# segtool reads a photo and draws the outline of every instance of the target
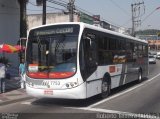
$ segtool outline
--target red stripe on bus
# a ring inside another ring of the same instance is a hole
[[[75,73],[73,72],[52,72],[48,73],[42,72],[29,72],[27,73],[29,77],[34,78],[42,78],[40,79],[49,78],[66,78],[71,76]]]
[[[109,72],[112,73],[116,72],[116,67],[114,66],[109,66]]]
[[[49,74],[49,78],[66,78],[71,76],[75,73],[73,72],[52,72],[50,73]]]

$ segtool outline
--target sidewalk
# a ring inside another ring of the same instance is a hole
[[[26,94],[26,93],[25,89],[21,89],[20,86],[20,78],[18,77],[17,77],[10,79],[6,79],[6,91],[5,93],[1,93],[0,96],[0,106],[9,104],[14,103],[20,101],[31,99],[34,98],[29,96]]]

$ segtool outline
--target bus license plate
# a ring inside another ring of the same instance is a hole
[[[53,95],[53,90],[44,90],[44,95]]]

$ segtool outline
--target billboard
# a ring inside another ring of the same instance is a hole
[[[93,20],[92,16],[90,16],[84,13],[80,13],[80,22],[88,23],[89,24],[93,24]]]

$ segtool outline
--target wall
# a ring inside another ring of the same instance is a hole
[[[51,24],[61,22],[69,22],[69,15],[66,15],[62,13],[48,13],[46,16],[46,24]],[[27,20],[28,30],[29,30],[34,27],[36,27],[42,25],[42,14],[32,14],[27,16]],[[76,15],[74,15],[74,21],[78,21],[78,16]]]
[[[19,39],[20,21],[20,15],[19,4],[17,0],[0,0],[0,44],[6,43],[8,44],[15,45]],[[18,60],[18,55],[17,53],[15,54],[5,54],[5,55],[9,60],[11,63],[12,67],[14,67],[18,68],[19,63],[17,62]],[[1,53],[0,53],[1,56],[3,54]]]

